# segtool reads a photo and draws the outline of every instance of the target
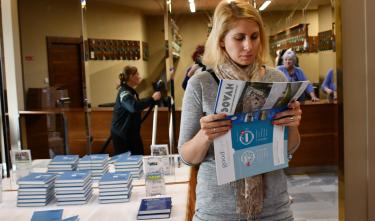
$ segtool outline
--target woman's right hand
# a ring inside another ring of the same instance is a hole
[[[152,96],[153,100],[156,101],[160,100],[161,99],[161,95],[160,91],[156,91],[158,92],[154,92]]]
[[[232,128],[231,124],[231,120],[225,120],[226,114],[213,114],[202,117],[200,120],[201,131],[207,140],[207,141],[211,142],[216,138],[225,134]]]

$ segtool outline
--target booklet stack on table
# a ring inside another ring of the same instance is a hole
[[[48,172],[58,173],[62,173],[66,171],[73,171],[77,169],[78,159],[79,161],[79,156],[77,155],[56,155],[50,162],[48,165]]]
[[[288,108],[288,103],[299,98],[306,88],[309,82],[308,81],[292,82],[249,82],[237,80],[221,80],[219,85],[218,94],[216,100],[215,113],[225,113],[232,122],[232,129],[224,135],[219,137],[214,140],[214,145],[217,179],[219,185],[231,182],[240,179],[287,167],[288,165],[288,155],[287,151],[288,143],[288,131],[286,127],[272,124],[275,114]],[[293,118],[293,116],[285,116],[289,118]]]
[[[90,170],[91,172],[92,177],[93,181],[98,180],[102,177],[102,175],[108,172],[109,166],[109,155],[107,154],[93,154],[91,155],[85,155],[83,158],[79,159],[78,166],[78,170]]]
[[[107,173],[103,175],[99,182],[99,199],[100,203],[108,203],[127,202],[130,200],[132,188],[132,177],[130,173],[131,172],[116,172],[114,173]]]
[[[115,170],[117,172],[130,172],[132,176],[134,179],[138,179],[142,177],[143,173],[143,156],[141,155],[133,155],[129,156],[125,156],[119,157],[114,160]]]
[[[58,205],[71,205],[84,204],[88,202],[92,195],[92,184],[91,175],[90,171],[74,171],[70,172],[65,172],[57,177],[55,181],[55,188],[57,201]]]
[[[18,180],[18,185],[19,185],[17,197],[17,207],[25,207],[44,206],[48,204],[54,197],[54,181],[56,177],[56,174],[40,173],[31,173],[23,177]]]
[[[142,199],[141,202],[140,206],[138,211],[137,220],[156,219],[169,218],[171,213],[172,204],[171,197],[160,197],[156,198],[150,198]]]

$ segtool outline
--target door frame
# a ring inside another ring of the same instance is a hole
[[[85,68],[85,58],[83,40],[82,36],[80,37],[62,37],[50,36],[46,36],[47,48],[47,53],[48,73],[48,78],[51,79],[51,74],[52,60],[51,60],[49,55],[49,51],[53,44],[57,43],[62,44],[72,44],[79,45],[80,50],[80,54],[81,74],[81,84],[82,100],[82,104],[83,108],[85,106],[86,94],[86,89]],[[51,86],[51,82],[49,79],[49,81],[48,85]]]

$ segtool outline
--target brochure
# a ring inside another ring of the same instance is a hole
[[[260,82],[249,82],[237,80],[221,80],[219,85],[218,94],[216,100],[215,113],[225,113],[232,122],[232,129],[225,134],[214,140],[214,144],[217,178],[219,186],[220,185],[244,178],[287,167],[288,166],[287,149],[287,129],[283,126],[273,125],[272,121],[275,114],[287,109],[288,103],[299,98],[306,88],[309,82],[308,81],[290,82],[274,82],[270,83]]]

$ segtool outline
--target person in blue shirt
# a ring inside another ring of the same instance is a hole
[[[290,82],[297,81],[303,81],[307,80],[307,79],[303,71],[300,67],[295,66],[297,59],[295,52],[291,50],[288,50],[284,53],[283,58],[283,65],[277,66],[277,69],[284,73],[284,74]],[[311,83],[306,87],[306,92],[311,96],[311,100],[314,101],[319,101],[319,98],[315,95],[313,87]],[[302,95],[299,100],[305,100],[304,95]]]
[[[329,69],[323,82],[321,86],[321,90],[326,94],[327,94],[330,99],[337,99],[336,85],[334,81],[334,73],[333,69]]]

